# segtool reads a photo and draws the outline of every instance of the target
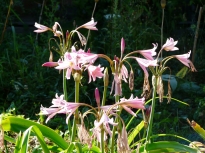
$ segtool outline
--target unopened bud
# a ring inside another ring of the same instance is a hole
[[[53,55],[52,51],[50,51],[49,62],[53,62]]]
[[[95,97],[98,108],[100,107],[100,96],[98,88],[96,88],[95,91]]]
[[[66,32],[66,39],[68,39],[69,33],[68,29]]]
[[[121,38],[121,58],[124,52],[125,46],[125,42],[124,38]]]
[[[166,5],[166,0],[161,0],[161,7],[164,9]]]
[[[145,116],[147,123],[149,120],[149,119],[151,112],[152,106],[151,105],[147,107],[145,111]]]
[[[75,82],[80,82],[81,80],[81,75],[80,71],[77,71],[73,73],[73,77]]]
[[[87,53],[91,53],[90,47],[87,51]]]
[[[107,87],[109,83],[109,78],[108,69],[106,68],[104,72],[104,77],[103,78],[104,82],[104,86],[106,86]]]

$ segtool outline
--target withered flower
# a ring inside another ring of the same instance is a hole
[[[92,146],[92,139],[85,127],[82,117],[81,119],[81,124],[79,125],[80,124],[77,125],[78,129],[78,137],[81,143],[83,144],[87,144],[90,149]]]

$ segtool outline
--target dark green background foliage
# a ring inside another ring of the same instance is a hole
[[[1,0],[0,23],[0,31],[4,35],[0,45],[0,94],[1,112],[11,111],[16,114],[23,114],[27,117],[34,119],[38,118],[37,114],[41,105],[45,106],[49,106],[56,93],[62,94],[62,75],[56,70],[52,68],[46,68],[41,66],[44,62],[48,61],[49,55],[48,42],[49,38],[54,37],[52,33],[44,33],[39,35],[36,42],[36,33],[33,32],[35,22],[39,22],[39,18],[41,10],[42,1],[38,0],[15,0],[11,8],[10,15],[6,18],[9,6],[9,1]],[[153,47],[151,43],[159,43],[158,52],[160,47],[162,12],[160,0],[99,0],[94,14],[94,18],[98,23],[97,25],[98,31],[92,31],[88,41],[88,45],[92,52],[106,54],[112,58],[116,55],[120,58],[120,41],[123,36],[127,45],[124,54],[139,49],[149,49]],[[205,55],[205,16],[203,11],[200,25],[194,63],[198,72],[192,73],[187,71],[185,77],[181,78],[176,77],[177,83],[177,87],[173,92],[172,96],[188,103],[190,106],[185,106],[172,101],[170,104],[162,103],[157,104],[156,122],[155,127],[156,132],[171,132],[182,133],[183,129],[190,130],[189,126],[185,119],[188,117],[197,121],[204,127],[205,91],[205,84],[204,80],[205,70],[205,63],[204,59]],[[195,34],[197,23],[199,8],[204,6],[205,2],[201,0],[186,0],[182,1],[174,0],[168,0],[165,8],[164,31],[164,43],[169,36],[179,41],[177,45],[180,50],[174,53],[179,54],[186,53],[193,48]],[[94,5],[94,0],[65,0],[61,1],[55,0],[45,1],[44,9],[41,18],[41,24],[51,27],[56,22],[60,23],[64,31],[68,30],[70,31],[76,26],[78,26],[90,20]],[[80,90],[81,94],[80,101],[95,105],[94,94],[95,87],[98,87],[102,93],[103,87],[103,82],[97,80],[96,82],[88,84],[86,72]],[[143,78],[143,73],[137,64],[133,61],[133,67],[135,71],[135,89],[131,92],[135,95],[140,96],[142,90]],[[172,71],[173,76],[184,67],[177,61],[174,60],[168,64]],[[68,90],[70,102],[74,100],[74,86],[73,81],[69,81]],[[124,96],[127,98],[131,95],[126,83],[123,88]],[[104,66],[109,66],[106,61],[99,59],[96,64],[100,63]],[[114,99],[111,95],[106,102],[110,104],[113,103]],[[54,59],[56,62],[59,58],[58,54],[54,52]],[[4,27],[6,19],[8,20],[5,32]],[[87,31],[82,29],[82,34],[87,35]],[[113,79],[110,74],[110,86]],[[166,54],[171,56],[171,53]]]

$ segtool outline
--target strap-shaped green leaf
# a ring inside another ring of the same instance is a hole
[[[141,121],[134,129],[129,135],[128,138],[128,144],[130,145],[132,141],[133,141],[136,136],[141,130],[144,126],[144,121]]]
[[[187,119],[188,122],[193,129],[205,140],[205,131],[199,124],[194,121],[191,121],[191,122]]]
[[[14,153],[27,153],[28,151],[28,146],[30,145],[28,145],[31,132],[31,131],[34,132],[34,133],[37,137],[39,141],[44,152],[45,153],[49,153],[49,149],[48,149],[43,137],[43,136],[39,129],[35,126],[32,126],[30,127],[24,131],[22,135],[21,136],[21,131],[19,134],[17,139]]]
[[[92,153],[101,153],[101,151],[99,147],[95,146],[93,146],[90,148],[87,146],[86,146],[82,148],[82,152],[84,153],[85,152],[92,151]]]
[[[42,135],[46,137],[56,144],[58,146],[64,150],[67,149],[69,144],[59,135],[53,130],[47,126],[36,123],[36,122],[21,118],[12,116],[10,116],[3,119],[2,120],[2,127],[4,130],[5,131],[10,131],[17,132],[17,133],[21,131],[25,131],[27,129],[31,126],[36,126],[41,131]],[[35,127],[36,132],[39,133],[37,129]],[[30,133],[33,134],[34,134],[34,132]]]
[[[198,153],[198,150],[197,150],[186,145],[184,145],[174,141],[158,141],[160,142],[155,142],[148,144],[145,145],[140,147],[140,153],[147,152],[152,153],[169,152],[185,152],[194,153]]]

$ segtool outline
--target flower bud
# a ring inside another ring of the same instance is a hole
[[[124,38],[121,38],[121,58],[124,52],[125,47],[125,43]]]
[[[87,51],[87,53],[91,53],[90,47]]]
[[[76,82],[80,82],[81,80],[81,75],[80,71],[75,71],[73,74],[74,81]]]
[[[96,88],[95,91],[95,96],[96,102],[98,107],[100,107],[100,96],[98,88]]]
[[[148,124],[151,112],[152,106],[151,105],[147,107],[145,111],[145,126],[147,129],[148,125]]]
[[[49,62],[53,62],[53,55],[52,51],[50,51]]]
[[[104,77],[103,78],[104,82],[104,86],[106,86],[107,87],[109,82],[109,78],[108,69],[106,68],[104,72]]]
[[[164,9],[166,5],[166,0],[161,0],[161,7]]]

